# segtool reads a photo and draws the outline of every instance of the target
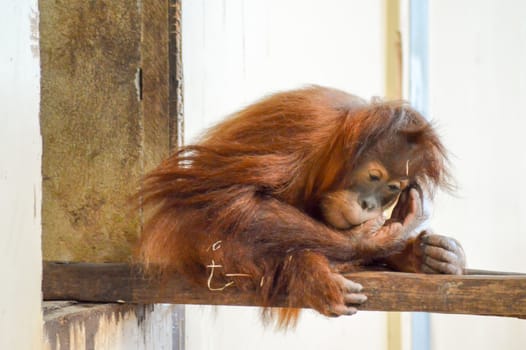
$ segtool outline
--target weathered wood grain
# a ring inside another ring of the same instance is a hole
[[[505,274],[466,275],[462,276],[414,274],[382,271],[366,271],[349,274],[346,277],[362,284],[369,300],[360,307],[361,310],[394,311],[411,311],[504,316],[526,318],[526,276]],[[194,286],[178,276],[170,276],[161,280],[153,278],[145,278],[137,268],[126,264],[100,264],[44,262],[43,292],[45,300],[73,300],[89,302],[105,302],[199,304],[261,306],[261,301],[256,293],[242,293],[232,287],[220,292],[212,292],[207,289]],[[276,306],[285,306],[287,297],[283,296]]]

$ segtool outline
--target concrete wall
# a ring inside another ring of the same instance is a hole
[[[144,169],[144,143],[142,119],[136,75],[141,65],[140,39],[141,35],[141,8],[135,3],[124,0],[95,2],[71,1],[60,3],[52,1],[40,1],[40,36],[42,72],[41,121],[44,148],[42,166],[43,181],[42,234],[43,256],[47,260],[104,262],[109,261],[130,261],[131,247],[138,237],[140,224],[138,215],[132,215],[129,197],[138,187],[138,181]]]
[[[90,2],[79,0],[60,2],[42,0],[39,4],[40,14],[40,35],[42,76],[41,83],[41,123],[44,148],[42,166],[43,181],[42,242],[44,259],[49,260],[102,262],[115,261],[128,262],[141,229],[141,214],[129,198],[138,190],[142,176],[168,156],[173,129],[168,106],[177,101],[177,96],[169,96],[169,85],[168,0],[105,0]]]
[[[0,14],[0,282],[0,349],[30,350],[39,348],[42,331],[41,298],[41,230],[40,226],[41,186],[41,140],[39,128],[39,92],[38,21],[37,0],[12,0],[2,3]]]
[[[526,120],[524,105],[526,98],[526,2],[519,0],[441,0],[430,2],[430,91],[431,115],[438,123],[446,143],[453,155],[454,174],[458,180],[459,190],[456,197],[442,196],[436,208],[435,228],[440,232],[456,236],[464,243],[470,268],[526,272],[526,180],[526,139],[524,135]],[[522,320],[468,316],[433,315],[431,321],[432,349],[526,349],[526,322]]]
[[[334,0],[330,1],[230,1],[187,1],[183,3],[183,64],[185,80],[185,139],[189,142],[206,128],[229,114],[266,94],[309,84],[321,84],[340,88],[366,97],[383,96],[385,91],[384,50],[384,4],[383,0],[365,1]],[[350,348],[387,349],[386,313],[363,312],[351,317],[328,319],[306,311],[296,330],[283,333],[261,327],[258,309],[247,308],[187,306],[186,346],[188,350],[229,349],[346,349]]]

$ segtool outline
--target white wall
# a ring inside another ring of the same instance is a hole
[[[266,94],[309,84],[321,84],[343,89],[366,97],[384,95],[384,23],[383,0],[360,1],[332,0],[321,2],[313,0],[290,0],[284,1],[244,0],[213,1],[195,0],[183,3],[183,60],[185,91],[184,97],[185,111],[185,137],[190,140],[204,128]]]
[[[358,0],[300,1],[229,0],[220,1],[203,1],[184,1],[183,6],[183,61],[185,85],[185,137],[189,142],[206,127],[266,94],[309,84],[321,84],[340,88],[367,98],[384,95],[384,0],[362,1]],[[229,349],[346,349],[350,348],[385,349],[387,345],[386,334],[386,318],[384,313],[363,312],[348,318],[328,319],[307,311],[296,330],[282,333],[263,328],[260,323],[258,310],[250,308],[187,306],[186,346],[188,350]]]
[[[430,108],[432,116],[439,124],[446,143],[453,154],[454,174],[459,182],[458,198],[442,196],[435,210],[436,218],[434,227],[440,232],[459,237],[466,250],[469,267],[475,268],[526,272],[526,136],[526,115],[524,107],[526,96],[526,2],[519,0],[430,0]],[[447,349],[526,349],[526,321],[485,317],[432,315],[432,346],[434,350]]]
[[[2,2],[0,14],[0,262],[0,349],[32,350],[40,348],[42,328],[41,303],[41,231],[40,227],[41,185],[41,140],[39,128],[39,58],[35,55],[38,51],[37,30],[37,0],[9,0]]]

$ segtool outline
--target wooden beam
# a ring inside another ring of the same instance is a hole
[[[369,300],[359,307],[362,310],[393,311],[422,311],[429,312],[502,316],[526,318],[526,275],[505,274],[465,275],[461,276],[416,274],[381,271],[365,271],[345,275],[349,278],[362,284]],[[261,300],[256,293],[243,293],[231,287],[220,292],[210,291],[206,288],[197,287],[176,276],[170,276],[161,280],[144,277],[133,265],[108,263],[104,264],[44,262],[43,279],[43,290],[44,300],[73,300],[87,302],[119,302],[144,304],[163,303],[261,306]],[[283,296],[275,306],[286,306],[286,296]]]

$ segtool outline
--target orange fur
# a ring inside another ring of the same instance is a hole
[[[381,159],[387,168],[406,173],[406,162],[392,162],[401,151],[411,155],[410,181],[429,188],[438,185],[447,186],[444,149],[432,127],[414,110],[402,102],[366,102],[356,97],[337,90],[320,87],[312,87],[276,94],[244,109],[209,131],[199,143],[181,148],[147,176],[140,194],[151,213],[140,242],[139,258],[146,265],[177,271],[199,285],[219,288],[233,282],[235,287],[245,290],[257,290],[267,306],[273,305],[278,295],[287,294],[290,307],[306,306],[327,314],[327,305],[342,302],[342,292],[331,276],[331,262],[367,263],[403,250],[403,243],[383,236],[378,240],[359,241],[355,235],[333,229],[319,218],[319,200],[325,193],[347,187],[348,176],[364,158]],[[292,324],[297,318],[297,309],[284,309],[279,316],[282,325]],[[214,269],[213,281],[209,281],[211,261],[220,266]]]

